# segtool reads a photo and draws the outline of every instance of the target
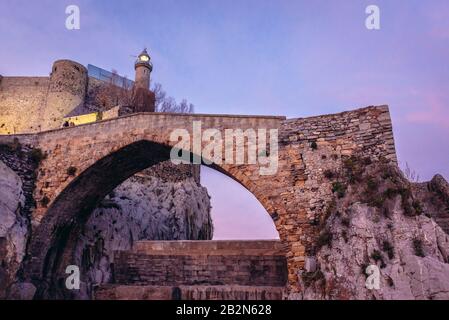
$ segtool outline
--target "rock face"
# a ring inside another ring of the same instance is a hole
[[[431,187],[435,182],[423,184],[413,184],[407,181],[396,168],[385,165],[364,164],[353,162],[332,176],[338,176],[333,183],[336,198],[328,206],[327,216],[323,218],[320,225],[321,231],[317,240],[317,246],[308,261],[309,270],[299,272],[299,277],[304,291],[295,298],[308,299],[449,299],[449,237],[433,217],[443,218],[446,208],[438,205],[448,194]],[[380,289],[369,290],[365,285],[367,279],[366,268],[370,265],[376,265],[380,273]],[[439,185],[447,184],[442,177],[438,177]]]
[[[424,183],[416,184],[415,187],[416,194],[419,199],[427,204],[427,210],[444,231],[449,234],[449,183],[440,175],[435,175],[432,180],[428,183]]]
[[[16,273],[20,266],[25,254],[28,230],[28,226],[26,218],[22,216],[22,209],[25,203],[25,198],[22,188],[22,181],[18,175],[0,160],[0,262],[0,283],[3,283],[0,287],[0,298],[4,298],[6,294],[6,289],[11,285],[15,278]]]
[[[199,184],[199,167],[185,166],[179,168],[168,163],[163,163],[136,175],[124,182],[102,201],[86,223],[77,245],[76,256],[78,260],[82,276],[81,290],[76,298],[87,299],[92,298],[92,289],[97,285],[112,282],[112,269],[114,261],[114,251],[129,250],[134,242],[138,240],[208,240],[212,238],[213,230],[210,212],[210,201],[206,189]]]
[[[26,254],[26,246],[29,241],[31,225],[30,220],[31,213],[35,206],[35,202],[33,198],[33,194],[35,183],[35,171],[43,155],[38,149],[34,149],[28,146],[21,145],[15,139],[13,143],[5,145],[0,145],[0,299],[6,297],[16,299],[28,299],[33,297],[35,289],[32,284],[20,284],[20,268]]]

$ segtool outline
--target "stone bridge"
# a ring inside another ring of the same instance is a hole
[[[217,129],[224,135],[224,129],[278,129],[279,140],[278,169],[276,175],[260,175],[260,164],[213,164],[209,166],[237,180],[259,200],[273,220],[279,234],[287,261],[289,290],[298,292],[297,273],[304,264],[307,248],[313,245],[315,228],[313,221],[323,213],[332,195],[330,182],[324,177],[324,170],[339,167],[343,158],[360,152],[374,160],[384,158],[397,162],[388,106],[376,106],[335,114],[307,118],[289,119],[282,117],[151,113],[135,114],[85,125],[31,134],[0,136],[0,143],[8,143],[15,139],[40,149],[47,157],[39,164],[35,193],[37,207],[32,216],[33,232],[29,249],[29,258],[24,271],[24,276],[39,284],[47,281],[56,274],[64,274],[64,268],[70,263],[77,232],[98,202],[125,180],[136,173],[157,163],[170,159],[170,151],[174,143],[169,136],[174,129],[185,129],[191,133],[194,121],[201,121],[202,130]]]

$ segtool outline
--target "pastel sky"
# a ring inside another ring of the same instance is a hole
[[[154,64],[153,79],[163,85],[167,92],[178,100],[185,98],[195,104],[197,113],[267,114],[300,117],[337,112],[369,105],[388,104],[392,115],[397,152],[402,165],[406,162],[426,181],[439,172],[449,179],[449,2],[445,0],[410,0],[406,1],[368,0],[320,0],[296,1],[232,0],[124,1],[54,0],[22,1],[0,0],[0,75],[48,75],[54,60],[64,58],[75,60],[86,65],[90,63],[106,69],[116,69],[121,74],[133,78],[133,56],[148,46]],[[210,170],[203,170],[203,181],[212,196],[213,212],[217,238],[259,237],[274,237],[273,225],[257,201],[237,184]],[[81,30],[70,31],[65,28],[65,7],[70,4],[79,5],[81,12]],[[379,5],[381,15],[381,30],[371,31],[365,28],[365,8],[371,4]]]

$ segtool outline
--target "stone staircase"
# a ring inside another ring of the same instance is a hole
[[[185,300],[211,300],[215,299],[226,300],[275,300],[283,298],[287,277],[287,266],[281,243],[277,241],[256,241],[140,241],[135,243],[132,251],[116,251],[114,265],[114,283],[100,286],[95,292],[95,299],[127,299],[160,300],[180,299]]]

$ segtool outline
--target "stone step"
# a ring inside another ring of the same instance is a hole
[[[117,251],[114,258],[114,279],[117,284],[158,285],[165,286],[196,285],[232,285],[255,286],[272,286],[281,287],[286,285],[287,277],[287,266],[286,259],[279,241],[145,241],[136,243],[131,251]]]
[[[257,286],[240,286],[236,285],[226,286],[149,286],[123,285],[102,285],[95,290],[95,299],[98,300],[281,300],[285,298],[286,287]]]
[[[148,255],[261,255],[266,256],[279,255],[283,255],[285,249],[279,240],[211,240],[207,241],[183,240],[181,241],[138,241],[134,243],[132,251],[138,253],[144,253]]]

